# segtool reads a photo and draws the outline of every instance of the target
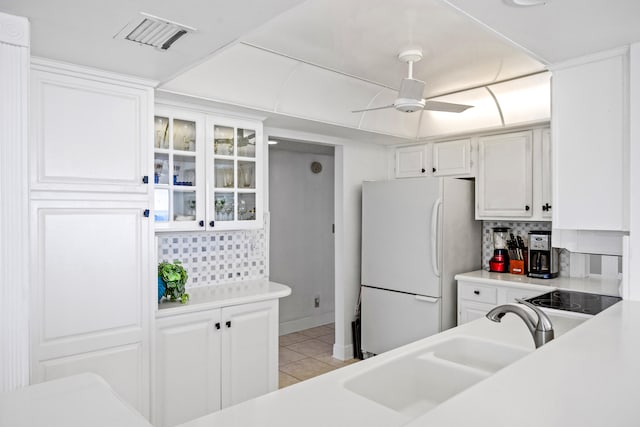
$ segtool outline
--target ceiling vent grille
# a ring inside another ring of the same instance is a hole
[[[137,18],[122,29],[114,38],[118,38],[127,40],[162,50],[166,50],[179,39],[188,33],[196,31],[196,29],[165,19],[141,12],[142,16]]]

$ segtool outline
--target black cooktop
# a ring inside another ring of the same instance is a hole
[[[620,297],[601,295],[581,292],[560,290],[556,290],[539,296],[527,299],[525,300],[537,306],[559,310],[562,310],[591,315],[597,314],[621,300]]]

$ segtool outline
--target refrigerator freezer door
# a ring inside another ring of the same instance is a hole
[[[440,332],[440,315],[441,303],[440,299],[377,289],[366,287],[362,287],[361,314],[362,318],[361,345],[363,351],[378,354]]]
[[[431,240],[439,237],[433,234],[432,229],[440,231],[438,209],[434,209],[440,199],[442,178],[418,178],[387,181],[363,182],[362,221],[362,284],[373,287],[435,297],[441,297],[440,281],[434,269],[434,260],[437,261],[438,254],[433,251]],[[436,249],[441,245],[435,244]]]

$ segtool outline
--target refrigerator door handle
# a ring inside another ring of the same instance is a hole
[[[431,257],[432,265],[434,272],[437,277],[440,277],[440,273],[438,265],[438,239],[439,211],[440,206],[442,202],[439,197],[433,204],[432,213],[431,220],[432,218],[431,229]]]
[[[439,298],[430,297],[418,295],[416,295],[415,298],[416,300],[426,302],[433,303],[437,303],[439,300]]]

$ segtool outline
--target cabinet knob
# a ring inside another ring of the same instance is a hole
[[[472,292],[476,295],[479,295],[480,293],[480,291],[479,290],[475,290]]]
[[[542,206],[542,210],[545,211],[550,211],[551,209],[551,205],[548,204],[550,203],[544,203],[546,204]]]
[[[150,212],[149,209],[145,209],[143,212],[143,216],[147,218],[150,216]]]
[[[421,173],[425,173],[426,171],[425,167],[424,169],[423,167],[421,170]]]
[[[529,211],[530,210],[530,206],[528,205],[526,205],[525,208],[526,211]]]
[[[433,174],[434,173],[438,170],[434,167],[432,169]]]
[[[149,182],[149,177],[145,175],[144,177],[143,175],[142,181],[144,184],[148,184]]]
[[[226,325],[229,329],[231,326],[231,321],[226,321]]]
[[[202,220],[200,220],[199,223],[198,223],[200,227],[204,227],[204,221]]]
[[[216,322],[215,325],[215,327],[218,331],[221,327],[221,326],[220,322]]]
[[[215,223],[213,220],[209,222],[209,226],[212,227],[214,227]]]

